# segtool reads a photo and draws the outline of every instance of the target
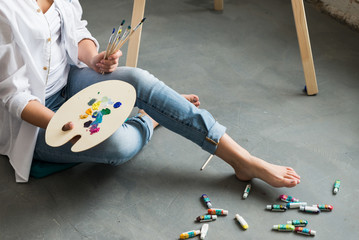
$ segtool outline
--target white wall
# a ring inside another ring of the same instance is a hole
[[[357,29],[359,29],[359,0],[307,0],[305,1],[316,5],[318,8],[334,17],[341,21],[342,21],[353,27]]]

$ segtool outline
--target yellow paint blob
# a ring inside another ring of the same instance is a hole
[[[98,110],[101,103],[101,101],[99,101],[97,102],[92,105],[92,109],[94,110]]]

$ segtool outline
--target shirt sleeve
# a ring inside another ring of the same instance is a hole
[[[82,19],[82,15],[83,11],[81,6],[78,0],[72,0],[72,1],[74,8],[75,21],[77,42],[79,42],[84,39],[89,39],[93,41],[97,47],[97,50],[99,50],[99,44],[97,40],[93,37],[87,28],[87,21]]]
[[[15,42],[10,25],[6,17],[0,12],[0,86],[0,102],[10,114],[20,119],[21,119],[21,113],[30,100],[36,100],[41,101],[36,97],[31,94],[30,89],[29,81],[26,75],[26,65],[20,51]]]

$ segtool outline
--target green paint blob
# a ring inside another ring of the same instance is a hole
[[[111,110],[108,108],[103,109],[101,111],[102,115],[107,115],[111,113]]]

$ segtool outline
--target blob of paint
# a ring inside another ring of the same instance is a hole
[[[88,103],[89,106],[91,106],[95,103],[97,99],[93,98],[94,99],[91,99]]]
[[[121,106],[123,104],[121,102],[117,102],[112,106],[115,108],[117,108]]]
[[[111,110],[108,108],[103,109],[101,111],[102,115],[107,115],[111,113]]]
[[[91,124],[93,121],[91,120],[88,121],[84,123],[84,128],[88,128]]]
[[[92,116],[92,118],[96,118],[98,114],[98,111],[95,111]]]
[[[103,117],[103,116],[102,112],[98,112],[96,116],[96,118],[94,122],[90,124],[93,125],[99,125],[97,124],[102,123]]]
[[[92,110],[90,107],[89,109],[87,109],[85,113],[89,115],[91,115],[93,111]]]
[[[97,125],[93,125],[95,126],[91,126],[89,130],[90,131],[90,135],[94,134],[95,133],[99,132],[100,128],[97,127]]]
[[[81,115],[80,116],[81,119],[85,119],[89,116],[91,116],[95,119],[94,121],[90,120],[84,123],[84,128],[88,128],[87,131],[89,131],[91,135],[100,131],[100,129],[99,125],[103,120],[103,116],[111,114],[111,110],[105,106],[109,105],[113,105],[115,109],[120,107],[123,103],[119,102],[114,103],[111,99],[106,96],[103,97],[102,97],[101,101],[97,101],[97,98],[92,98],[87,104],[92,108],[88,108],[85,112],[85,114]],[[100,95],[100,92],[96,93]]]
[[[94,110],[98,110],[101,103],[101,101],[99,101],[97,102],[92,105],[92,109]]]

